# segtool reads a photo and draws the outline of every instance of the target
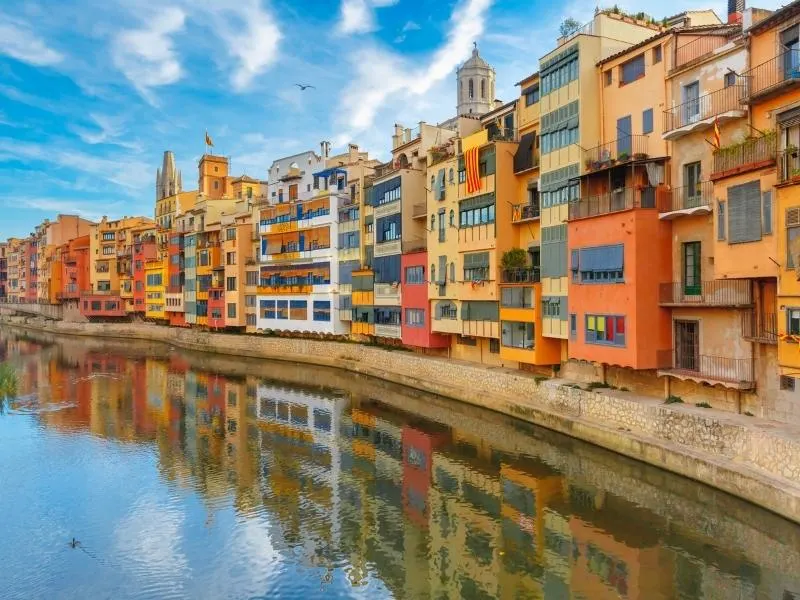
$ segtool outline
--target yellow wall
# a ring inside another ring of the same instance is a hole
[[[146,262],[145,269],[146,277],[145,281],[146,315],[147,319],[166,319],[167,317],[165,310],[165,298],[167,279],[166,265],[164,260],[154,260]],[[147,277],[156,274],[161,274],[162,280],[162,285],[147,285]]]

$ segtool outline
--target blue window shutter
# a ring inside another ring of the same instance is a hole
[[[643,134],[647,134],[653,132],[653,109],[651,108],[643,111],[643,121],[642,130]]]

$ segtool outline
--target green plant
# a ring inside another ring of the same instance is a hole
[[[601,389],[605,388],[614,389],[614,387],[604,382],[594,381],[587,384],[587,390]]]
[[[527,263],[527,253],[522,248],[512,248],[505,252],[504,252],[501,258],[501,266],[505,269],[509,269],[524,268]]]
[[[754,414],[749,411],[745,411],[743,414],[751,417],[755,416]]]
[[[547,378],[549,377],[539,375],[535,375],[537,376],[534,376],[534,380],[538,386],[539,383],[540,384],[550,378]]]
[[[629,153],[624,151],[620,153],[619,154],[617,158],[618,161],[625,161],[629,159]]]
[[[712,406],[706,402],[697,402],[699,403],[695,403],[696,408],[697,407],[704,408],[712,408]]]
[[[681,397],[673,395],[670,395],[665,399],[664,404],[684,403]]]
[[[560,33],[561,37],[565,37],[570,35],[574,33],[580,29],[581,25],[578,21],[573,18],[566,18],[561,24],[559,28]]]
[[[3,413],[7,400],[16,395],[18,382],[17,375],[14,369],[8,363],[0,364],[0,413]]]

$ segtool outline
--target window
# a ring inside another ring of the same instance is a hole
[[[331,318],[330,301],[313,301],[313,321],[328,322],[332,319]]]
[[[257,324],[257,316],[254,314],[250,314],[246,315],[246,325],[248,326],[255,327]]]
[[[652,63],[655,64],[660,63],[662,59],[662,49],[661,45],[657,45],[659,46],[654,47],[652,51]]]
[[[307,321],[307,300],[291,300],[289,304],[289,319],[297,321]]]
[[[405,284],[422,284],[426,283],[424,273],[424,266],[414,266],[412,267],[407,267],[405,270]]]
[[[762,235],[768,235],[772,234],[772,192],[770,190],[762,192]]]
[[[261,300],[259,306],[261,318],[266,319],[274,319],[276,315],[276,300]]]
[[[465,208],[472,205],[465,202],[460,206],[459,217],[459,227],[470,227],[488,224],[495,222],[495,203],[487,205],[473,208]]]
[[[611,85],[613,81],[613,71],[610,69],[604,72],[604,85],[607,87]]]
[[[433,231],[435,227],[435,216],[436,215],[432,214],[430,220],[430,231]]]
[[[722,241],[726,240],[726,218],[725,213],[726,205],[725,201],[718,201],[717,222],[717,240]]]
[[[109,255],[113,255],[115,250],[113,246],[103,246],[102,250],[102,254],[107,256]]]
[[[780,376],[780,390],[785,391],[795,391],[795,378],[790,376]]]
[[[577,336],[577,316],[574,312],[569,317],[570,340],[576,340]]]
[[[485,281],[489,280],[489,252],[480,252],[478,253],[469,253],[464,255],[464,281],[468,282],[477,281]],[[444,276],[443,272],[440,276]]]
[[[226,255],[226,264],[229,265],[235,265],[236,263],[236,252],[227,252]]]
[[[236,229],[234,228],[229,228],[227,229],[226,230],[226,240],[235,240],[236,238]]]
[[[542,207],[547,208],[567,203],[580,198],[580,182],[570,182],[557,189],[549,191],[541,191],[540,196]]]
[[[228,303],[227,306],[227,317],[230,318],[236,318],[236,311],[237,307],[236,303]]]
[[[455,226],[455,214],[453,209],[451,209],[449,213],[449,224],[450,228]]]
[[[546,154],[564,148],[573,144],[577,144],[579,140],[579,126],[576,124],[570,124],[565,122],[565,124],[557,130],[544,133],[540,136],[541,146],[541,153]]]
[[[289,316],[288,308],[289,308],[287,300],[276,300],[276,318],[282,320],[287,320]]]
[[[489,340],[489,352],[492,354],[499,354],[500,350],[500,340],[494,339],[493,338]]]
[[[647,134],[653,132],[653,109],[651,108],[646,110],[642,114],[642,130],[643,134]]]
[[[256,271],[250,271],[246,273],[246,286],[257,286],[258,284],[259,273]]]
[[[214,181],[214,188],[216,191],[219,187],[219,183],[218,181]]]
[[[724,87],[730,87],[735,85],[736,81],[736,74],[732,72],[727,72],[724,76]]]
[[[577,260],[577,265],[573,262],[571,266],[573,273],[573,282],[576,278],[575,271],[579,271],[580,283],[615,283],[624,281],[624,248],[622,244],[579,249],[577,257],[572,253],[572,260]]]
[[[154,274],[147,274],[146,279],[146,286],[158,286],[162,285],[162,273],[156,273]]]
[[[539,86],[535,85],[523,90],[523,94],[525,98],[525,106],[531,106],[539,101]]]
[[[800,335],[800,308],[787,308],[787,334],[792,335]]]
[[[474,83],[472,79],[469,79],[468,84],[468,97],[470,100],[474,98]]]
[[[729,187],[727,199],[728,209],[728,243],[731,244],[758,241],[762,238],[762,203],[759,180]]]
[[[256,296],[254,295],[246,295],[245,298],[245,306],[248,307],[252,307],[252,308],[256,307]]]
[[[625,346],[625,320],[623,316],[591,315],[586,315],[585,326],[585,343],[619,346]]]
[[[226,280],[226,290],[229,291],[236,291],[236,277],[227,277]]]
[[[533,307],[533,289],[529,287],[503,287],[501,290],[501,307],[520,308],[529,308]]]
[[[116,238],[113,232],[104,232],[102,236],[103,241],[112,241]]]
[[[542,72],[541,81],[541,94],[546,95],[562,87],[567,85],[571,82],[578,79],[578,56],[574,55],[567,59],[560,60]]]
[[[450,184],[453,184],[454,182],[454,169],[452,168],[449,169],[448,179]]]
[[[527,349],[534,349],[534,324],[530,322],[502,321],[501,328],[502,332],[501,337],[503,346]]]
[[[477,341],[475,338],[462,336],[463,335],[457,335],[457,344],[460,345],[473,346],[473,347],[477,345]]]
[[[645,73],[645,65],[644,54],[640,54],[640,55],[622,64],[619,68],[620,82],[620,87],[629,84],[638,79],[644,77]]]
[[[481,98],[486,98],[486,83],[485,79],[482,79],[481,82]]]
[[[701,295],[701,243],[697,241],[683,243],[683,282],[684,294],[689,295]]]
[[[284,194],[283,193],[283,189],[279,189],[278,192],[278,202],[281,203],[283,202],[283,198]]]
[[[444,209],[441,209],[438,214],[438,241],[443,243],[446,239],[446,225],[445,214]]]
[[[419,328],[424,327],[425,323],[425,313],[424,309],[405,309],[405,325],[409,327]]]
[[[449,274],[450,280],[451,282],[455,282],[455,263],[451,261],[450,266]]]

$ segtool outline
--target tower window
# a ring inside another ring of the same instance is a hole
[[[214,188],[216,191],[219,187],[219,183],[218,181],[214,181]]]
[[[486,97],[486,83],[485,79],[483,80],[481,80],[481,97],[485,99]]]
[[[468,83],[468,96],[470,100],[475,98],[474,97],[474,83],[472,79],[470,79]]]
[[[218,172],[218,168],[216,165],[214,168],[214,172]]]

